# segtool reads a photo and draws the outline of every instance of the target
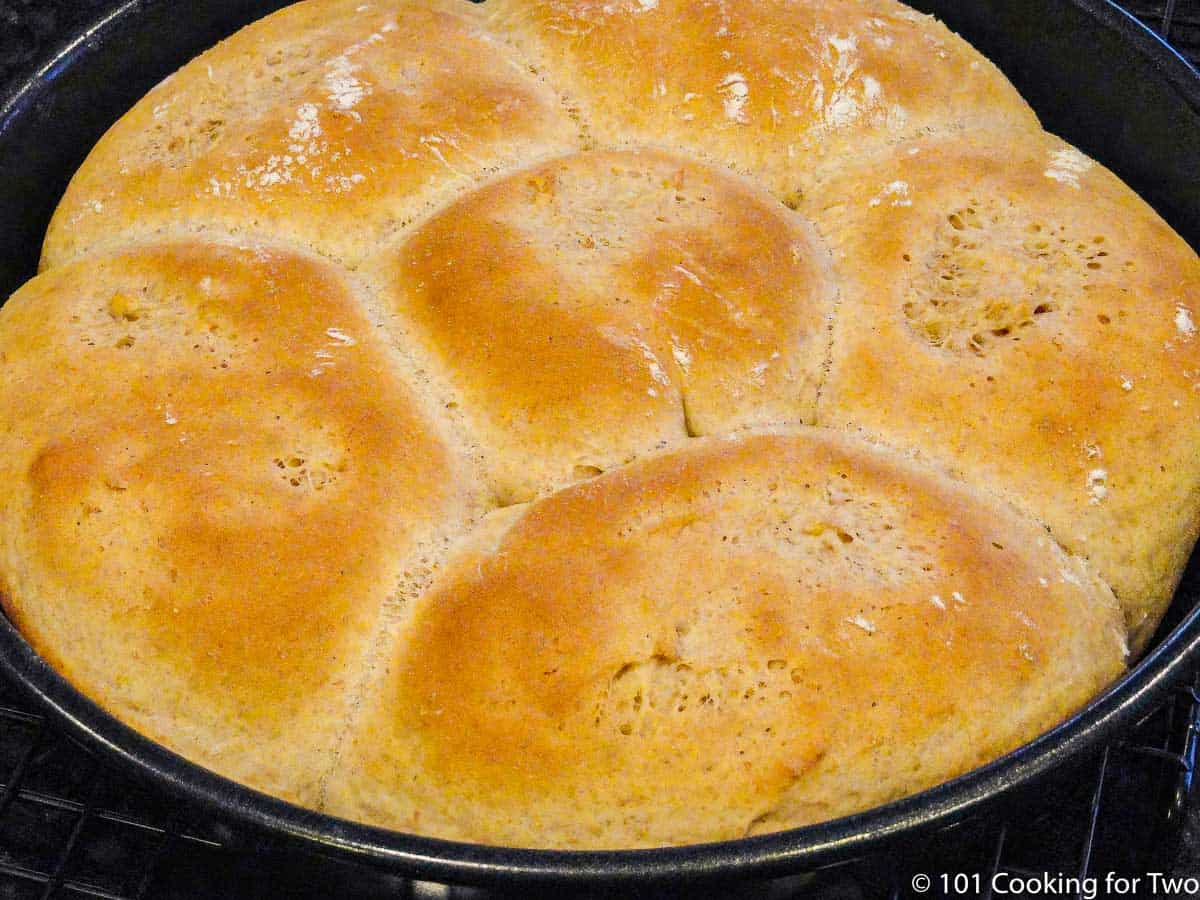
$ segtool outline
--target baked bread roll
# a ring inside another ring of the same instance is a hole
[[[408,364],[382,340],[351,279],[325,262],[288,250],[210,242],[140,246],[53,269],[19,291],[2,307],[0,419],[4,422],[2,566],[6,610],[41,653],[88,695],[136,728],[210,768],[300,803],[313,804],[362,678],[372,665],[380,624],[394,606],[422,593],[432,561],[475,514],[478,478],[453,435],[427,409]]]
[[[601,144],[651,144],[683,149],[747,172],[789,202],[817,186],[826,167],[903,138],[928,133],[950,136],[984,125],[1019,131],[1039,130],[1034,114],[996,67],[934,19],[892,0],[766,0],[732,3],[714,0],[489,0],[483,10],[578,109],[590,137]]]
[[[469,194],[407,232],[397,249],[387,248],[363,268],[379,277],[382,294],[407,347],[420,348],[432,369],[443,371],[458,406],[489,460],[495,494],[502,504],[528,500],[547,489],[622,464],[649,450],[750,424],[812,422],[827,349],[835,294],[826,252],[807,223],[738,178],[671,153],[641,151],[579,153],[520,170]]]
[[[4,609],[40,653],[105,709],[191,760],[257,789],[350,819],[456,840],[551,848],[644,847],[736,838],[846,815],[940,783],[1015,748],[1070,715],[1120,674],[1162,616],[1198,531],[1200,259],[1157,215],[1100,165],[1048,134],[996,68],[934,20],[888,0],[486,0],[306,0],[246,28],[160,84],[107,133],[71,183],[48,231],[40,273],[0,310],[0,579]]]
[[[169,231],[262,234],[292,242],[353,266],[380,241],[476,180],[524,161],[578,147],[577,127],[557,99],[494,35],[483,32],[479,7],[459,0],[390,0],[384,4],[344,0],[292,5],[254,24],[207,52],[153,90],[107,133],[73,180],[48,230],[42,265],[56,265],[98,248],[119,244],[134,235]]]
[[[807,824],[876,805],[972,768],[1054,724],[1122,670],[1124,630],[1112,592],[1034,524],[984,495],[883,450],[810,428],[699,439],[685,449],[649,458],[485,521],[400,629],[327,788],[328,808],[335,813],[452,838],[518,846],[635,847],[726,839]]]
[[[826,425],[859,429],[894,446],[912,450],[1001,495],[1043,522],[1066,549],[1089,559],[1121,599],[1136,648],[1148,640],[1169,601],[1196,537],[1200,474],[1200,353],[1192,312],[1200,313],[1200,272],[1195,253],[1149,207],[1109,172],[1058,139],[1033,136],[1015,145],[1002,135],[948,143],[926,138],[844,167],[829,185],[829,200],[803,205],[829,243],[841,292],[840,320],[871,325],[838,328],[818,418]]]

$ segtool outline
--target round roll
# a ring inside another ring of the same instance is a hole
[[[1065,555],[1039,527],[987,496],[899,456],[817,428],[701,440],[492,518],[462,547],[412,614],[364,704],[327,790],[328,808],[335,813],[441,837],[532,847],[611,848],[722,840],[815,822],[864,809],[948,779],[1015,747],[1068,715],[1123,669],[1122,617],[1111,593],[1079,560]]]
[[[577,107],[591,139],[603,144],[647,144],[685,150],[752,174],[790,204],[819,185],[824,167],[921,133],[950,134],[986,125],[1001,126],[1019,133],[1039,130],[1034,114],[996,67],[938,21],[893,0],[745,0],[488,0],[483,8],[499,34],[506,35]]]
[[[1049,135],[1015,144],[1000,135],[969,141],[921,140],[843,168],[823,200],[804,205],[831,246],[842,294],[830,371],[817,417],[824,424],[861,430],[894,446],[912,449],[1011,501],[1044,522],[1067,549],[1091,560],[1122,601],[1135,646],[1143,646],[1166,609],[1196,536],[1200,513],[1200,391],[1200,344],[1193,315],[1200,317],[1200,259],[1142,200],[1100,165]]]
[[[462,198],[408,233],[402,243],[370,262],[406,346],[421,347],[432,369],[443,373],[456,404],[489,461],[497,497],[507,504],[626,462],[637,454],[703,434],[754,424],[811,421],[827,351],[834,296],[826,255],[807,222],[752,186],[729,174],[662,151],[578,153],[518,171]]]
[[[491,173],[517,162],[579,147],[578,128],[554,94],[482,27],[479,8],[456,0],[325,0],[292,5],[246,28],[204,54],[156,87],[108,132],[76,174],[49,228],[42,266],[52,266],[135,235],[177,232],[234,232],[289,240],[351,266],[425,211]]]
[[[90,697],[144,733],[203,765],[266,791],[312,806],[388,616],[422,590],[450,534],[462,531],[476,507],[472,466],[411,387],[407,364],[387,347],[341,272],[312,259],[265,247],[189,243],[149,246],[56,269],[23,287],[0,311],[0,560],[5,610],[41,654]]]

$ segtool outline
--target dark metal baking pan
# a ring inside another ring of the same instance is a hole
[[[1200,558],[1193,558],[1168,618],[1151,650],[1125,678],[1070,720],[1023,748],[948,784],[875,810],[816,826],[743,840],[658,850],[579,853],[520,850],[446,842],[362,826],[295,807],[211,774],[134,733],[80,695],[35,654],[6,619],[0,616],[0,669],[67,731],[113,763],[248,833],[436,881],[498,885],[534,882],[566,886],[778,876],[806,871],[844,859],[909,845],[937,830],[1002,804],[1017,802],[1055,772],[1086,758],[1153,709],[1200,662]],[[1038,112],[1047,128],[1077,144],[1133,185],[1193,246],[1200,246],[1200,74],[1136,20],[1104,0],[918,0],[916,7],[935,13],[1001,66]],[[283,3],[248,0],[130,0],[73,40],[0,99],[0,297],[5,297],[35,272],[42,234],[67,181],[105,129],[160,79],[214,42]]]

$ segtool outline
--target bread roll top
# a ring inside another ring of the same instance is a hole
[[[453,0],[394,0],[368,4],[355,0],[312,0],[288,7],[243,29],[157,86],[107,133],[74,178],[51,224],[44,247],[43,268],[134,235],[210,231],[260,235],[295,243],[352,266],[416,217],[501,167],[578,147],[578,128],[549,89],[483,28],[478,7]]]
[[[684,450],[648,458],[488,522],[456,555],[414,612],[377,684],[369,690],[328,792],[332,812],[443,837],[519,846],[593,848],[720,840],[835,818],[926,787],[994,758],[1057,722],[1123,669],[1123,623],[1112,593],[1081,564],[1008,507],[889,452],[815,428],[692,441]]]
[[[412,231],[365,267],[377,274],[403,342],[423,348],[431,368],[443,372],[458,406],[488,458],[501,502],[520,501],[692,436],[753,424],[811,421],[827,350],[834,295],[824,251],[802,217],[731,175],[671,154],[648,150],[579,153],[527,168],[467,195]]]
[[[140,730],[191,758],[262,789],[312,805],[387,607],[414,595],[450,532],[461,531],[474,502],[471,469],[406,384],[405,365],[380,339],[342,274],[319,261],[270,248],[188,243],[148,246],[59,268],[29,283],[0,311],[1,530],[5,609],[43,655],[84,692]]]
[[[576,105],[592,139],[603,144],[649,144],[685,150],[751,174],[788,202],[817,188],[824,167],[920,133],[951,134],[990,123],[1021,133],[1038,130],[1036,117],[997,68],[939,22],[893,0],[752,0],[488,0],[482,9],[498,33],[507,36]]]
[[[1090,559],[1122,601],[1136,646],[1143,646],[1166,608],[1196,536],[1200,474],[1200,343],[1192,316],[1200,316],[1200,259],[1145,203],[1108,171],[1070,146],[1049,136],[1013,144],[1005,134],[982,134],[971,140],[922,139],[850,165],[828,184],[824,201],[803,204],[831,246],[841,295],[832,364],[818,416],[823,424],[862,430],[894,446],[915,450],[1042,519],[1067,550]]]

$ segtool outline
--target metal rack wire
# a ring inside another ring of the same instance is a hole
[[[107,900],[148,900],[152,898],[384,896],[478,900],[481,891],[413,883],[373,870],[297,854],[256,841],[106,769],[85,750],[54,731],[10,694],[0,689],[0,898],[103,898]],[[1016,808],[1000,820],[970,821],[894,858],[860,860],[800,878],[720,890],[712,896],[735,897],[900,898],[961,896],[942,875],[966,877],[986,898],[996,873],[1035,878],[1045,873],[1081,878],[1114,872],[1132,877],[1151,871],[1169,872],[1177,850],[1184,804],[1195,775],[1200,734],[1200,676],[1193,684],[1181,687],[1162,708],[1142,722],[1134,734],[1050,787],[1041,803]],[[927,874],[933,883],[927,892],[913,891],[913,877]]]
[[[413,883],[383,872],[304,855],[245,833],[107,768],[83,747],[58,733],[4,685],[0,683],[0,900],[99,898],[106,900],[201,900],[238,897],[337,898],[395,897],[416,900],[477,900],[493,896],[474,889]],[[1151,871],[1169,872],[1176,858],[1200,748],[1200,673],[1192,684],[1183,685],[1127,738],[1047,784],[1042,798],[985,820],[968,821],[891,857],[851,861],[813,874],[771,883],[719,888],[710,896],[786,899],[801,895],[819,900],[891,900],[964,896],[941,876],[966,876],[972,894],[991,899],[993,879],[1001,872],[1017,878],[1051,875],[1080,879],[1112,873],[1133,878]],[[1200,0],[1168,0],[1164,3],[1126,2],[1124,6],[1191,56],[1200,61]],[[913,890],[915,876],[929,876],[928,891]],[[696,900],[706,895],[691,888],[680,895]],[[1055,894],[1083,900],[1083,890]]]
[[[1200,45],[1200,4],[1194,0],[1166,0],[1166,2],[1139,2],[1139,0],[1119,3],[1176,46],[1184,50],[1194,61],[1198,58],[1197,49]]]

